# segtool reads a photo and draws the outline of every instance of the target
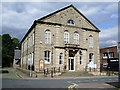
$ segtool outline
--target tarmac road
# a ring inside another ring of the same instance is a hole
[[[55,78],[51,79],[13,79],[3,78],[2,81],[2,88],[67,88],[71,85],[73,84],[88,83],[100,83],[104,82],[102,83],[109,82],[118,82],[118,77],[116,76],[112,77],[102,77],[92,78],[94,77],[90,78],[88,77],[84,78],[80,78],[66,79],[53,79]]]

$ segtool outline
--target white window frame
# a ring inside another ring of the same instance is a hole
[[[70,32],[66,31],[64,33],[64,43],[69,43],[69,33]]]
[[[63,63],[64,56],[63,53],[60,53],[59,56],[59,64],[64,64]],[[61,63],[60,62],[61,60]]]
[[[34,59],[34,53],[32,51],[31,57],[32,61],[31,62],[33,65]]]
[[[74,35],[74,44],[79,44],[79,34],[75,32]]]
[[[49,50],[45,51],[44,52],[44,60],[45,64],[50,64],[51,60],[51,51],[47,51]],[[46,55],[45,56],[45,54],[46,54]]]
[[[68,19],[67,24],[74,25],[75,24],[73,20],[69,20]]]
[[[83,54],[80,54],[80,65],[83,65]]]
[[[108,53],[103,53],[103,59],[106,59],[108,57],[107,54]]]
[[[45,33],[45,43],[47,44],[51,44],[51,32],[48,30],[46,30]]]
[[[93,48],[93,36],[90,35],[89,38],[89,48]]]

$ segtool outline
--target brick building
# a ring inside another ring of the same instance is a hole
[[[39,72],[41,69],[39,68],[43,66],[43,69],[54,67],[60,67],[60,70],[66,69],[66,71],[72,71],[85,70],[85,68],[94,68],[98,70],[98,72],[100,68],[99,49],[99,34],[100,30],[94,25],[79,11],[72,5],[71,5],[57,11],[50,14],[44,17],[34,21],[33,25],[31,27],[24,37],[21,42],[22,43],[21,52],[21,67],[24,68],[28,69],[28,65],[32,64],[34,66],[34,70]]]
[[[111,47],[101,48],[100,51],[100,70],[102,71],[106,70],[108,64],[107,61],[108,58],[118,58],[118,55],[117,46],[109,46]]]

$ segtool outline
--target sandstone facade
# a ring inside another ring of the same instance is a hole
[[[25,36],[22,41],[21,60],[21,67],[28,69],[28,65],[32,64],[34,66],[34,70],[39,72],[40,70],[40,60],[43,60],[44,62],[44,69],[54,67],[60,67],[61,70],[66,69],[64,70],[71,71],[85,70],[85,68],[94,68],[97,70],[101,69],[100,68],[99,51],[99,34],[100,30],[95,26],[82,14],[72,5],[69,6],[59,10],[40,19],[34,21],[33,25],[31,27]]]

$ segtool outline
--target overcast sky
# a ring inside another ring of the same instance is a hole
[[[100,35],[100,46],[101,48],[113,45],[117,45],[118,35],[118,3],[116,2],[96,2],[98,3],[92,2],[3,2],[2,5],[2,10],[0,10],[0,15],[2,15],[2,25],[0,25],[1,28],[2,26],[2,34],[9,34],[13,37],[19,38],[19,40],[21,40],[27,32],[30,27],[33,23],[33,21],[49,14],[55,11],[65,7],[71,4],[73,5],[83,14],[97,27],[101,30]]]

